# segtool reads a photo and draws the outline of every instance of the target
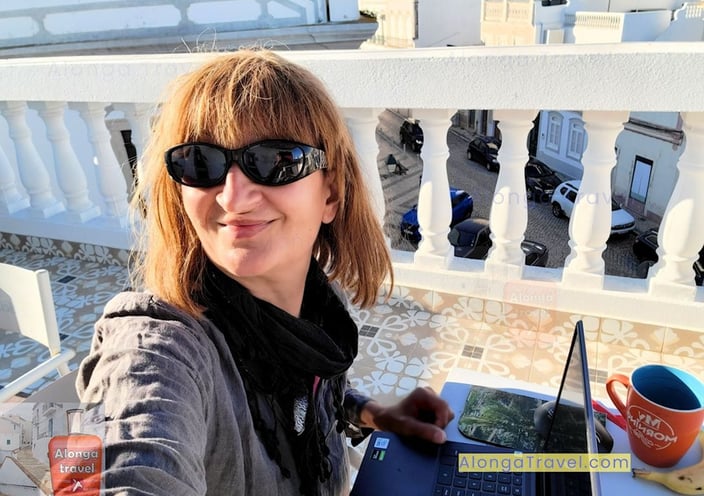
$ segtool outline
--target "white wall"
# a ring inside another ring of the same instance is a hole
[[[564,30],[564,14],[568,10],[569,4],[551,6],[548,8],[535,8],[534,10],[535,14],[534,23],[537,29],[536,38],[537,36],[536,43],[544,43],[546,35],[545,32],[549,30]]]
[[[680,7],[684,4],[685,0],[570,0],[567,5],[568,11],[572,13],[579,11],[612,12],[629,12],[637,10],[650,10],[659,9],[674,10]]]
[[[8,419],[0,417],[0,450],[11,451],[21,447],[22,435],[22,426]]]
[[[644,214],[650,214],[661,217],[664,213],[678,177],[677,163],[686,145],[676,145],[670,142],[647,136],[626,129],[617,137],[616,144],[618,150],[617,163],[613,175],[613,191],[615,195],[625,199],[624,205],[628,205],[628,200],[635,163],[636,155],[653,162]],[[634,118],[657,124],[674,129],[677,127],[678,114],[673,112],[654,113],[632,113]]]
[[[681,9],[676,11],[673,21],[666,31],[659,36],[656,41],[704,41],[704,4],[694,2]]]
[[[610,11],[615,12],[626,12],[638,10],[644,11],[645,10],[661,9],[674,10],[682,6],[685,0],[609,0],[608,3]],[[594,0],[586,0],[587,3],[596,1]]]
[[[640,41],[651,41],[655,39],[667,30],[670,24],[672,14],[670,10],[657,11],[625,14],[623,33],[623,41],[627,42]]]
[[[453,45],[458,46],[481,45],[480,32],[481,0],[443,0],[442,8],[438,8],[437,0],[425,0],[419,2],[418,10],[419,24],[418,38],[415,44],[416,48],[425,47],[435,47]]]
[[[331,22],[336,22],[353,21],[359,19],[359,6],[357,0],[334,0],[329,3],[329,14]]]

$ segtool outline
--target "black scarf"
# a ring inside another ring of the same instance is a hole
[[[327,456],[329,452],[319,421],[313,391],[315,376],[330,383],[338,433],[345,428],[343,401],[345,386],[345,373],[351,365],[357,353],[357,327],[316,261],[312,259],[307,275],[300,319],[279,308],[255,297],[245,288],[222,272],[209,261],[206,267],[203,291],[199,303],[206,307],[205,314],[225,336],[245,386],[250,411],[254,421],[254,426],[270,457],[278,464],[283,475],[289,477],[291,468],[283,465],[276,435],[277,429],[283,429],[294,454],[295,468],[301,481],[301,494],[318,495],[320,483],[329,479],[333,469]],[[294,429],[294,402],[302,398],[307,400],[304,431],[298,434]],[[270,405],[275,420],[267,422],[261,412],[258,397]],[[276,418],[276,405],[287,418]]]

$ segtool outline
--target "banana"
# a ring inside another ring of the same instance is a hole
[[[698,440],[701,448],[702,454],[701,460],[697,463],[686,467],[674,470],[655,472],[642,469],[632,469],[633,477],[660,483],[674,492],[685,495],[704,495],[704,429],[698,434]]]

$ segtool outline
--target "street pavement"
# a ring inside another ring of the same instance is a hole
[[[404,149],[399,140],[399,129],[404,117],[388,110],[380,115],[377,136],[380,151],[378,158],[379,170],[387,205],[384,230],[390,238],[393,248],[410,251],[415,250],[414,246],[400,236],[399,224],[402,214],[417,203],[422,166],[420,155]],[[487,171],[485,167],[467,159],[466,150],[470,135],[467,131],[453,126],[448,133],[448,146],[450,153],[448,160],[448,178],[451,186],[463,189],[473,196],[474,204],[473,217],[489,218],[498,173]],[[568,218],[558,218],[553,215],[549,203],[537,203],[530,201],[528,205],[528,221],[525,238],[545,243],[549,249],[548,267],[563,267],[565,259],[569,254]],[[636,228],[633,233],[610,237],[603,255],[606,274],[629,277],[638,277],[637,262],[632,252],[632,244],[637,234],[648,228],[658,226],[652,222],[634,215],[636,219]],[[408,170],[404,175],[393,174],[393,167],[386,166],[386,159],[390,153]]]

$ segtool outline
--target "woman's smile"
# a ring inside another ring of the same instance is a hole
[[[239,239],[248,239],[256,236],[267,229],[274,221],[258,220],[239,220],[237,221],[219,222],[218,224],[221,230],[227,235]]]

